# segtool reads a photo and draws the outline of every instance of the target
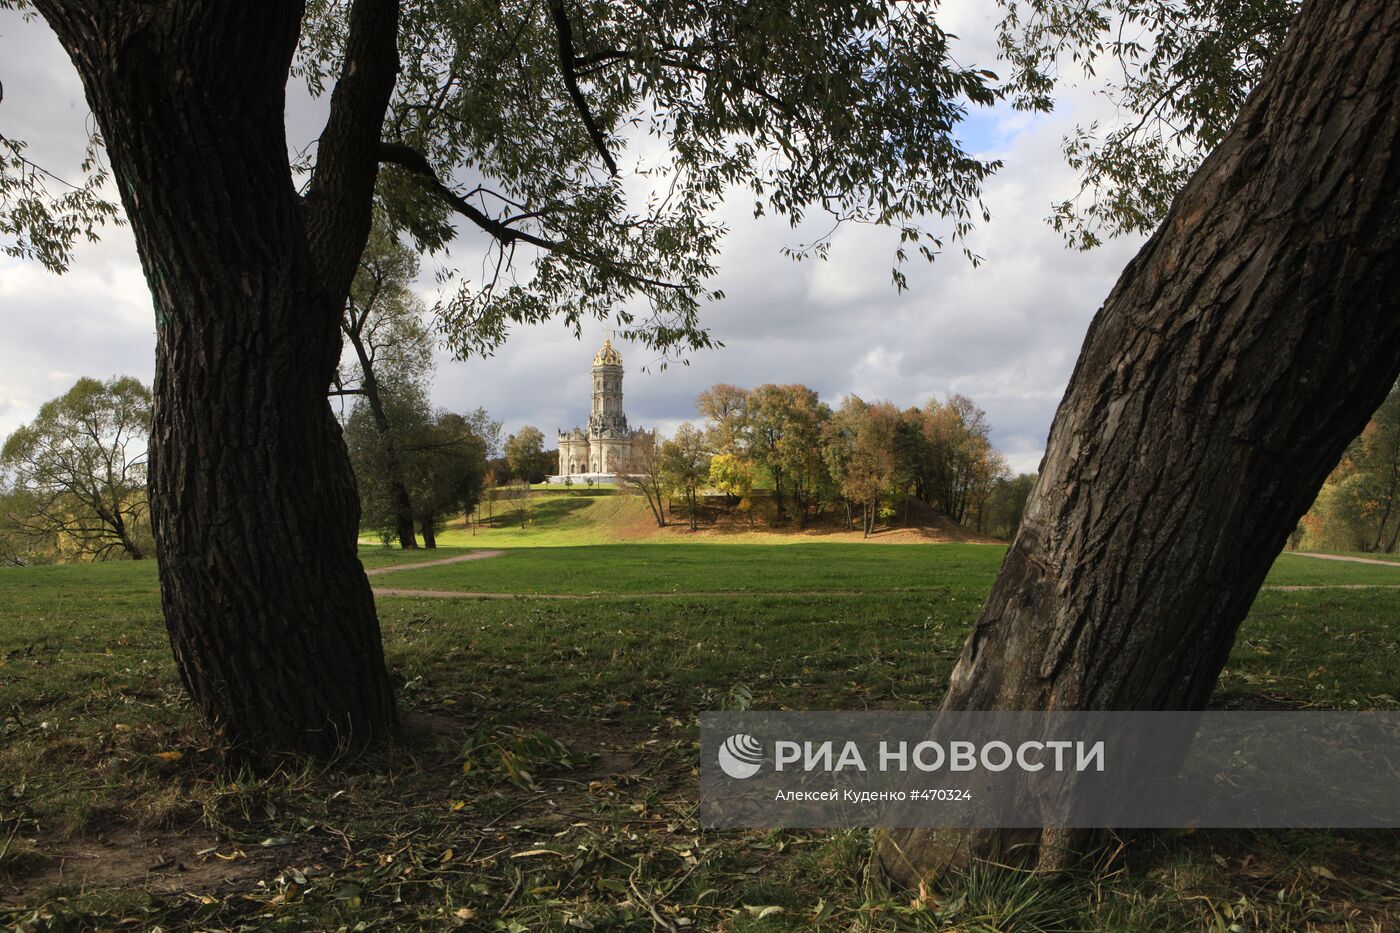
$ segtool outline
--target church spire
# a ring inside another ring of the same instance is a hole
[[[612,347],[611,339],[607,338],[595,355],[593,362],[593,367],[606,366],[622,366],[623,364],[621,356],[616,349]]]

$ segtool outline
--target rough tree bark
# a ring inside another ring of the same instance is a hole
[[[339,315],[368,232],[377,140],[396,71],[397,4],[383,0],[357,0],[352,11],[346,69],[336,87],[311,189],[300,199],[291,184],[284,127],[284,92],[303,12],[299,3],[272,4],[37,1],[76,66],[102,132],[155,303],[157,322],[155,406],[148,477],[166,623],[182,681],[207,722],[233,751],[258,757],[292,752],[326,756],[376,740],[394,725],[395,711],[370,589],[356,555],[358,508],[353,475],[326,393],[339,355]]]
[[[1400,367],[1400,138],[1400,4],[1390,0],[1310,0],[1227,140],[1202,164],[1158,230],[1126,270],[1095,319],[1051,431],[1039,480],[992,592],[952,674],[945,710],[1196,710],[1206,705],[1241,623],[1276,555],[1336,462],[1393,385]],[[876,861],[891,878],[907,884],[978,857],[1019,860],[1052,870],[1065,864],[1090,841],[1081,834],[1050,832],[899,830],[877,839]]]

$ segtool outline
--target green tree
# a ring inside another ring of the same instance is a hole
[[[923,411],[924,454],[929,458],[921,471],[927,478],[928,501],[956,522],[963,523],[972,507],[982,499],[1000,472],[998,458],[990,442],[990,431],[985,412],[964,396],[954,394],[944,404],[932,399]]]
[[[385,395],[382,401],[392,427],[387,439],[394,446],[394,464],[391,471],[386,440],[366,399],[358,401],[347,420],[346,437],[358,483],[363,524],[389,538],[398,532],[399,510],[394,483],[403,482],[411,516],[427,547],[436,547],[436,535],[449,515],[469,512],[480,500],[486,480],[489,441],[482,435],[500,427],[479,409],[468,415],[432,410],[420,389],[412,388]]]
[[[426,548],[436,548],[436,533],[441,530],[448,515],[469,513],[480,500],[485,480],[488,443],[476,430],[470,417],[439,410],[407,440],[404,449],[413,512]]]
[[[1015,536],[1024,515],[1025,505],[1038,477],[1034,472],[998,478],[990,489],[984,512],[986,517],[981,520],[982,530],[996,536],[1009,540]]]
[[[516,434],[509,436],[504,445],[504,455],[512,475],[529,483],[536,474],[545,455],[543,434],[540,430],[527,424]]]
[[[42,551],[45,541],[62,553],[71,553],[91,559],[103,559],[116,555],[141,560],[151,549],[146,492],[146,458],[152,399],[151,390],[132,377],[115,377],[104,382],[83,377],[65,394],[42,405],[34,421],[10,434],[0,452],[0,468],[10,477],[11,491],[6,500],[8,533],[30,538]]]
[[[0,566],[21,567],[58,561],[61,556],[59,535],[57,530],[42,531],[29,527],[29,521],[38,510],[33,493],[23,488],[15,489],[0,476]]]
[[[789,496],[804,525],[810,508],[816,504],[823,485],[828,478],[821,454],[822,427],[831,414],[829,406],[822,403],[814,390],[799,384],[764,384],[749,393],[746,418],[749,456],[772,477],[777,519],[785,518],[785,504]]]
[[[414,518],[401,457],[385,399],[387,393],[425,393],[433,368],[433,341],[424,319],[425,309],[410,287],[418,271],[418,255],[399,241],[380,213],[369,237],[350,290],[340,324],[349,360],[342,359],[331,392],[332,396],[357,396],[363,398],[379,437],[379,477],[393,513],[397,540],[403,549],[415,548]]]
[[[409,384],[378,392],[377,414],[367,398],[357,399],[345,421],[345,438],[355,476],[362,526],[380,532],[385,541],[401,539],[403,511],[407,510],[411,530],[416,520],[409,488],[407,466],[410,459],[408,449],[431,422],[432,410],[423,387]]]
[[[662,444],[660,450],[660,467],[662,479],[668,491],[674,495],[679,495],[684,503],[691,531],[698,528],[700,512],[700,492],[708,481],[710,460],[709,452],[703,432],[687,421],[677,429],[675,436]]]

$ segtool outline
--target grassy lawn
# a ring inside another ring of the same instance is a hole
[[[696,713],[746,702],[757,708],[916,708],[934,705],[1000,559],[1000,548],[969,545],[881,547],[806,544],[777,547],[661,545],[518,551],[499,558],[375,577],[377,585],[604,593],[590,602],[380,599],[386,651],[399,687],[406,730],[396,746],[355,769],[290,769],[270,776],[222,771],[184,704],[159,616],[154,566],[147,562],[0,571],[0,924],[34,928],[654,930],[658,917],[677,930],[1384,930],[1400,921],[1400,834],[1388,832],[1171,832],[1137,839],[1104,870],[1053,883],[1018,875],[965,875],[925,898],[879,890],[865,875],[865,832],[701,832],[694,821]],[[1396,708],[1400,689],[1400,589],[1265,590],[1244,626],[1216,696],[1220,705],[1257,701],[1322,708]],[[1335,586],[1400,578],[1400,570],[1284,556],[1270,583]],[[628,598],[667,589],[829,591],[799,596]],[[462,554],[365,549],[367,566]],[[854,597],[832,592],[867,586],[894,592]]]
[[[802,544],[771,545],[660,543],[599,545],[564,548],[515,548],[488,560],[397,572],[375,581],[393,587],[527,593],[598,593],[832,591],[958,590],[972,592],[980,599],[1001,562],[1004,548],[994,545],[960,544],[924,545]]]
[[[1351,551],[1339,551],[1337,552],[1320,552],[1323,553],[1334,553],[1341,556],[1346,556],[1390,562],[1400,562],[1400,552],[1394,553]]]
[[[1266,579],[1266,585],[1341,585],[1400,586],[1400,566],[1393,567],[1342,561],[1326,560],[1283,552],[1278,558]]]
[[[514,547],[492,559],[402,571],[376,578],[376,584],[401,588],[480,592],[591,594],[781,592],[844,592],[879,593],[945,591],[982,598],[999,566],[1005,549],[998,545],[964,544],[891,544],[878,547],[851,543],[796,543],[777,545],[708,543],[704,544],[668,543],[594,545],[574,547]],[[1271,586],[1400,585],[1400,569],[1281,554],[1265,583]],[[419,561],[433,552],[394,552]],[[438,549],[443,557],[467,552],[463,549]]]

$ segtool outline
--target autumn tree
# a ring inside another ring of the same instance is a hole
[[[746,423],[749,457],[772,477],[777,519],[785,518],[786,503],[789,498],[804,524],[827,477],[820,446],[822,427],[831,414],[829,406],[822,403],[814,390],[799,384],[765,384],[752,389],[748,397]]]
[[[484,482],[483,498],[487,506],[487,520],[494,520],[494,506],[499,496],[499,489],[505,477],[498,473],[497,469],[490,459],[485,473]],[[480,505],[478,505],[478,520],[480,516]]]
[[[19,542],[27,538],[41,550],[52,549],[90,559],[103,559],[114,556],[141,559],[150,553],[146,484],[147,450],[152,398],[150,389],[132,377],[115,377],[104,382],[89,378],[79,379],[67,393],[44,404],[33,421],[11,433],[0,450],[0,470],[9,477],[10,488],[4,502],[4,519],[12,550],[23,550]]]
[[[751,497],[754,485],[754,467],[751,461],[744,457],[731,453],[716,453],[710,459],[708,470],[708,484],[727,497],[731,505],[744,503]]]
[[[1393,553],[1400,542],[1400,385],[1393,389],[1368,423],[1360,436],[1351,443],[1339,464],[1332,472],[1314,504],[1303,520],[1309,547]]]
[[[890,402],[867,403],[857,395],[846,396],[823,430],[822,453],[829,473],[841,496],[848,504],[853,503],[861,507],[863,536],[868,537],[875,532],[882,501],[895,498],[900,490],[898,482],[898,433],[902,413]]]
[[[737,457],[745,456],[749,446],[748,425],[749,391],[731,384],[719,383],[699,393],[695,406],[698,414],[705,419],[706,442],[716,453]]]
[[[964,522],[972,505],[984,497],[999,474],[999,463],[990,439],[990,431],[985,412],[964,396],[954,394],[942,403],[932,399],[922,412],[922,430],[924,437],[925,465],[921,469],[929,503],[942,511],[957,523]]]
[[[687,421],[679,426],[674,437],[663,442],[660,451],[661,477],[669,493],[680,497],[684,503],[689,524],[692,531],[697,529],[700,512],[700,492],[708,480],[710,456],[703,432]]]

